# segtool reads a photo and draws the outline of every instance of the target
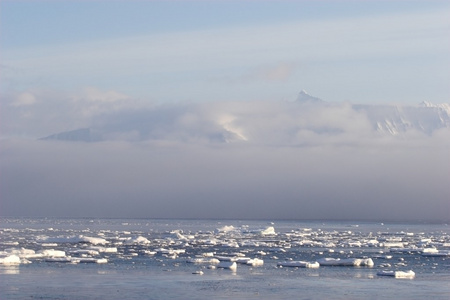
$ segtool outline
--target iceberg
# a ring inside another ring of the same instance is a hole
[[[279,262],[277,265],[279,266],[286,267],[291,267],[308,268],[319,268],[320,266],[321,265],[317,262],[296,261],[295,261],[287,261],[283,262]]]

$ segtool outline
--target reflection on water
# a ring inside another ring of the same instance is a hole
[[[15,275],[20,274],[19,266],[15,265],[1,265],[0,268],[0,274],[2,274]]]

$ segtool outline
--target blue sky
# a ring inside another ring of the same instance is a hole
[[[363,103],[404,103],[415,104],[424,100],[440,103],[449,100],[450,64],[450,5],[448,1],[1,1],[1,85],[3,93],[10,97],[24,92],[35,93],[45,91],[73,93],[89,87],[126,94],[131,97],[159,103],[187,101],[256,100],[293,100],[302,88],[327,101]]]

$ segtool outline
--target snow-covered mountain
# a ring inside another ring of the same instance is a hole
[[[307,144],[311,141],[337,141],[341,137],[357,139],[362,137],[381,136],[396,136],[403,137],[411,132],[431,136],[435,131],[445,128],[450,129],[450,105],[425,102],[415,106],[344,104],[328,103],[301,90],[295,102],[230,102],[176,105],[152,108],[147,110],[116,112],[109,115],[100,115],[94,121],[91,127],[50,135],[42,139],[50,140],[94,142],[109,140],[143,141],[150,140],[167,140],[188,142],[217,143],[244,142],[272,145],[288,145]]]
[[[305,103],[322,103],[325,102],[321,99],[317,97],[315,97],[309,94],[304,90],[300,90],[302,91],[298,94],[296,101],[298,102]]]

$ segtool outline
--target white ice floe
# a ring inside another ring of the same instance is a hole
[[[210,258],[199,257],[195,258],[191,258],[186,260],[187,263],[204,264],[219,264],[220,262],[220,260],[216,258]]]
[[[5,249],[5,253],[12,255],[16,255],[20,257],[21,258],[31,258],[40,257],[43,255],[37,255],[34,250],[30,249],[22,248],[7,248],[9,249]]]
[[[45,259],[46,262],[65,263],[70,263],[74,264],[81,263],[92,263],[103,264],[108,262],[109,261],[105,258],[101,258],[83,257],[83,258],[66,256],[64,257],[50,257]]]
[[[99,252],[97,250],[87,249],[75,249],[73,250],[69,250],[68,253],[72,255],[74,254],[79,255],[89,255],[94,256],[99,255]]]
[[[91,246],[85,249],[93,250],[97,251],[101,253],[117,253],[118,251],[116,247],[107,247],[95,246]]]
[[[254,266],[260,266],[264,265],[264,261],[262,259],[254,258],[249,260],[245,263],[248,265],[256,267]]]
[[[399,253],[409,253],[407,252],[415,253],[419,253],[423,252],[424,248],[412,247],[395,247],[390,249],[390,252]]]
[[[450,250],[440,250],[433,248],[424,248],[421,254],[423,256],[428,256],[432,257],[436,256],[439,257],[443,257],[450,256]]]
[[[150,241],[146,238],[141,236],[137,236],[135,237],[131,237],[124,241],[123,244],[128,245],[146,245],[150,244]]]
[[[6,256],[4,257],[0,257],[0,264],[3,265],[17,265],[21,263],[21,260],[19,256],[13,254],[13,255]]]
[[[364,259],[356,258],[343,258],[345,259],[337,258],[322,258],[317,260],[318,263],[322,266],[366,266],[370,267],[374,266],[374,261],[370,258],[362,258]]]
[[[197,271],[195,271],[191,274],[198,275],[202,275],[205,273],[203,271],[199,270]]]
[[[416,273],[411,270],[407,271],[382,271],[384,270],[377,272],[377,275],[380,276],[388,276],[398,278],[414,278]]]
[[[291,267],[308,268],[319,268],[320,266],[321,265],[317,262],[296,261],[295,261],[287,261],[283,262],[279,262],[277,265],[279,266],[286,267]]]
[[[103,238],[93,237],[89,237],[81,235],[80,235],[76,237],[41,237],[37,239],[37,242],[44,244],[46,244],[53,243],[51,244],[59,243],[73,243],[71,244],[80,243],[89,243],[95,245],[102,245],[110,243],[105,239]]]
[[[265,236],[266,235],[276,235],[276,234],[275,230],[273,226],[269,226],[271,227],[268,227],[260,232],[260,234]]]
[[[63,256],[65,257],[49,257],[45,259],[46,262],[50,262],[67,263],[78,263],[79,261],[79,260],[75,258],[69,257]]]
[[[216,232],[220,233],[224,233],[232,231],[236,230],[235,229],[235,227],[231,225],[227,226],[224,226],[216,229]]]
[[[237,270],[237,266],[236,262],[226,261],[221,261],[217,266],[218,268],[229,269],[233,271],[235,271]]]
[[[53,258],[62,257],[66,257],[66,255],[65,251],[59,250],[50,249],[46,249],[44,250],[40,250],[36,253],[41,255],[44,257],[55,257]]]

